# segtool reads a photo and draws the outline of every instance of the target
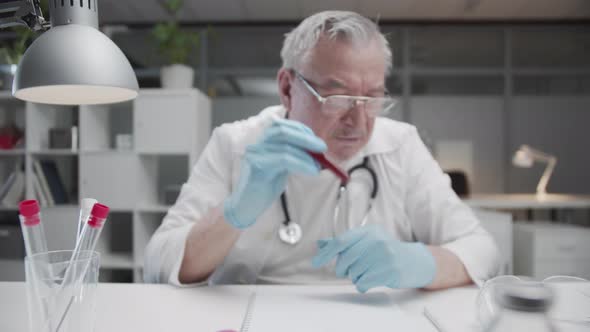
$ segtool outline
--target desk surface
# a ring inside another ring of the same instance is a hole
[[[258,287],[264,287],[265,291],[288,292],[306,292],[338,294],[356,292],[353,286],[306,286],[246,285],[185,288],[178,288],[166,285],[136,284],[121,284],[101,283],[98,287],[96,332],[125,331],[159,332],[164,331],[193,331],[214,332],[229,329],[239,331],[245,314],[250,294]],[[471,304],[477,293],[476,287],[464,287],[445,291],[431,292],[412,290],[378,290],[394,298],[403,310],[424,321],[426,331],[437,332],[434,327],[423,314],[425,304],[429,302],[454,299],[453,302]],[[23,282],[0,282],[0,331],[28,331],[25,285]]]
[[[533,209],[537,208],[560,209],[586,208],[590,208],[590,196],[586,195],[552,194],[548,194],[541,196],[533,194],[477,194],[463,200],[465,203],[472,207],[495,209]]]
[[[258,285],[201,287],[189,288],[178,288],[167,285],[135,284],[116,284],[100,283],[98,290],[95,332],[128,331],[154,332],[173,331],[191,331],[213,332],[230,329],[239,331],[245,314],[250,295],[254,290],[284,294],[319,294],[340,297],[350,294],[361,297],[352,286],[320,286]],[[421,331],[443,332],[452,331],[461,332],[478,331],[475,316],[475,300],[478,290],[475,286],[438,291],[401,290],[377,289],[368,293],[380,292],[409,315],[423,322]],[[25,286],[24,282],[0,282],[0,331],[20,332],[28,331]],[[446,319],[444,328],[439,330],[423,315],[424,309],[439,310],[438,316]],[[560,326],[561,331],[587,331],[587,326],[578,326]],[[295,314],[294,319],[302,319]]]

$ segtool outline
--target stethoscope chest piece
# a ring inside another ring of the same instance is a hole
[[[302,231],[300,225],[292,221],[285,224],[281,224],[279,228],[279,236],[282,241],[291,245],[296,244],[301,240],[302,236]]]

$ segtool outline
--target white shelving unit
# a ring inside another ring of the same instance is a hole
[[[145,246],[165,215],[169,207],[164,201],[164,191],[167,186],[183,184],[211,134],[211,103],[208,97],[196,89],[181,90],[141,89],[138,98],[131,102],[108,105],[71,107],[25,103],[14,99],[9,95],[0,94],[0,118],[2,126],[14,123],[25,130],[25,147],[12,150],[0,150],[0,180],[4,182],[19,159],[25,166],[26,189],[25,198],[34,198],[33,165],[35,160],[50,159],[56,161],[60,177],[66,188],[69,198],[67,203],[51,207],[41,207],[50,250],[71,249],[75,238],[76,224],[79,212],[77,203],[81,197],[94,197],[111,208],[111,214],[102,234],[97,248],[101,255],[101,280],[141,282],[144,252]],[[54,128],[67,128],[79,126],[79,146],[69,149],[49,149],[49,129]],[[14,271],[16,265],[22,268],[22,257],[7,258],[0,256],[0,271],[10,268],[10,273],[0,272],[0,280],[16,280],[24,278],[23,271]],[[0,214],[14,218],[14,222],[1,222],[0,227],[18,227],[17,206],[0,206]],[[132,136],[133,148],[117,149],[115,142],[117,134],[127,134]]]

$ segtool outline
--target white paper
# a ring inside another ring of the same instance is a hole
[[[386,291],[361,294],[353,291],[343,293],[341,288],[333,288],[329,287],[313,289],[303,288],[299,292],[297,287],[282,291],[277,288],[268,288],[258,289],[250,305],[249,321],[244,325],[241,332],[320,332],[335,331],[339,332],[354,331],[433,331],[432,325],[422,316],[407,313],[400,308]]]

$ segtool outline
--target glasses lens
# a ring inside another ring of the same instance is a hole
[[[323,110],[328,113],[332,114],[341,113],[345,112],[351,109],[354,105],[355,101],[347,96],[330,96],[325,99],[325,102],[323,106]]]
[[[346,112],[355,107],[360,107],[366,111],[371,116],[375,116],[384,114],[395,104],[393,99],[384,97],[366,98],[362,98],[351,96],[330,96],[325,99],[323,107],[324,112],[332,114],[340,114]]]
[[[384,113],[387,102],[387,98],[374,98],[367,100],[367,101],[365,106],[367,111],[368,112],[372,115],[375,116],[380,115]]]

